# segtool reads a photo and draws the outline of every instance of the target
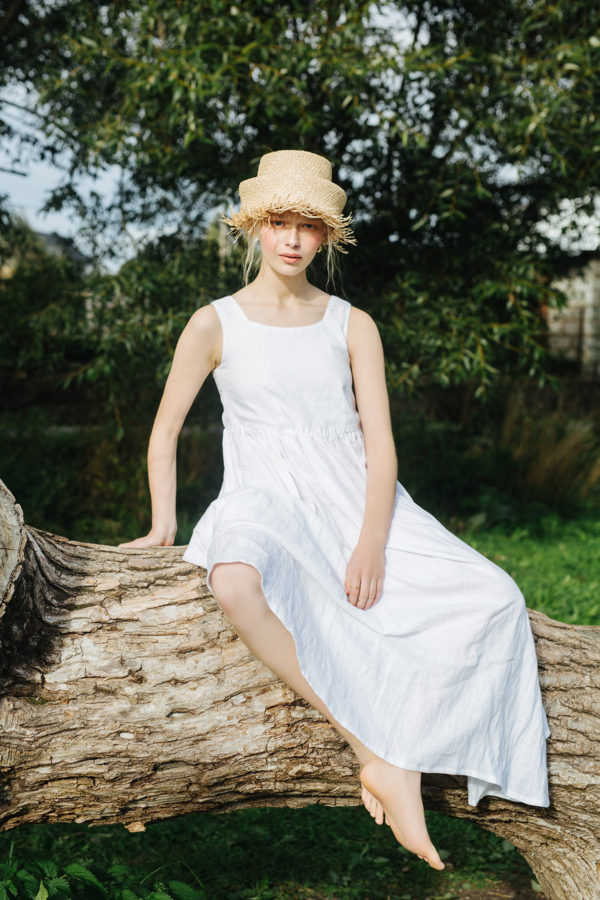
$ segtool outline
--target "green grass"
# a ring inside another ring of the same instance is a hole
[[[542,611],[553,618],[567,623],[600,626],[600,517],[568,521],[555,516],[545,516],[531,527],[520,527],[508,530],[498,529],[482,531],[472,527],[459,531],[460,537],[510,573],[522,590],[528,607]]]

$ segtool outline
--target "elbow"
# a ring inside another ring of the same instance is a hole
[[[181,431],[181,424],[171,421],[166,422],[156,421],[152,431],[150,441],[153,445],[157,445],[161,447],[169,447],[177,444],[180,431]]]
[[[398,459],[393,436],[386,440],[379,440],[374,444],[369,444],[365,446],[367,465],[371,464],[378,467],[387,466],[395,470],[397,475],[398,467]]]

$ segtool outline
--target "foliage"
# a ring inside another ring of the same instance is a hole
[[[599,386],[587,385],[580,379],[564,383],[557,393],[549,385],[542,389],[529,379],[501,381],[495,388],[485,409],[468,410],[466,425],[462,390],[446,390],[425,394],[395,405],[392,422],[399,463],[399,478],[417,502],[446,520],[483,526],[509,528],[528,527],[534,534],[537,522],[555,514],[566,520],[588,515],[596,509],[600,498],[600,418],[598,414]]]
[[[9,842],[14,843],[14,854],[23,860],[27,852],[42,860],[51,855],[60,874],[76,859],[102,883],[105,893],[91,889],[83,896],[122,900],[154,897],[153,891],[162,890],[176,900],[198,897],[213,900],[293,900],[327,897],[354,900],[368,896],[372,900],[386,900],[387,896],[437,900],[456,895],[461,888],[497,887],[499,879],[510,879],[512,885],[529,886],[533,873],[511,844],[486,831],[473,822],[450,818],[428,810],[428,827],[448,866],[441,875],[428,867],[398,844],[388,828],[376,826],[363,808],[313,806],[302,809],[271,808],[242,810],[220,815],[194,814],[148,825],[142,834],[125,834],[121,825],[88,827],[70,823],[20,827],[10,835],[0,835],[0,860],[5,855]],[[174,884],[185,885],[197,894],[175,893]],[[76,899],[76,880],[69,878]],[[31,863],[20,863],[22,868],[33,870]]]
[[[29,389],[35,399],[36,387],[57,404],[56,391],[70,389],[73,400],[77,390],[86,392],[87,405],[77,407],[87,424],[113,423],[113,439],[120,440],[124,437],[133,394],[139,418],[128,423],[134,427],[141,422],[149,429],[148,420],[157,406],[179,334],[192,312],[234,279],[239,253],[222,254],[219,229],[211,227],[196,240],[185,240],[179,236],[165,236],[148,243],[140,255],[124,265],[115,277],[94,269],[84,275],[67,257],[50,254],[25,224],[14,220],[1,238],[5,259],[14,259],[13,277],[0,279],[0,301],[7,321],[12,324],[0,334],[0,355],[5,382],[21,391]]]
[[[566,198],[591,211],[600,181],[600,118],[596,112],[600,72],[599,7],[584,0],[502,0],[494,5],[478,0],[416,0],[384,3],[331,0],[323,4],[257,2],[126,0],[100,5],[84,0],[42,0],[34,4],[13,3],[14,14],[0,21],[4,83],[28,85],[44,137],[35,150],[46,158],[70,160],[64,184],[54,191],[47,208],[70,207],[90,215],[98,241],[117,247],[120,230],[132,224],[175,230],[182,241],[198,241],[217,204],[235,199],[235,189],[264,151],[293,145],[329,155],[355,214],[359,247],[345,262],[353,301],[372,312],[384,331],[393,389],[469,381],[483,394],[501,371],[544,373],[544,308],[561,300],[551,281],[571,260],[558,238],[541,237],[540,227]],[[77,176],[111,165],[121,165],[124,173],[115,199],[104,208],[94,196],[89,204],[77,189]],[[144,253],[136,264],[149,297],[165,286],[165,276]],[[179,238],[164,245],[167,278],[173,274]],[[176,291],[167,291],[174,316],[185,308]],[[99,302],[108,302],[102,281],[90,287]],[[125,309],[136,334],[139,308]],[[158,341],[160,328],[151,324],[148,338]],[[15,132],[5,116],[4,135]]]
[[[590,418],[577,418],[557,411],[547,416],[536,415],[525,403],[523,395],[516,392],[508,402],[501,434],[502,445],[509,450],[519,469],[518,488],[528,492],[534,499],[547,499],[561,503],[598,494],[600,483],[600,426]]]
[[[395,284],[386,296],[386,309],[380,324],[385,344],[389,390],[401,394],[418,391],[434,384],[445,388],[462,383],[477,399],[508,372],[538,377],[539,381],[553,380],[545,349],[546,325],[536,305],[542,297],[534,260],[523,260],[507,272],[501,263],[489,264],[487,273],[482,271],[476,276],[463,274],[454,279],[454,292],[441,274],[424,277],[410,272],[396,277]],[[545,298],[548,305],[559,300],[548,287]],[[372,312],[378,318],[379,309]]]
[[[0,900],[22,899],[33,900],[87,900],[91,897],[104,898],[108,900],[206,900],[205,892],[174,879],[167,882],[155,881],[152,889],[144,888],[133,875],[129,867],[121,864],[111,865],[98,877],[90,868],[77,862],[59,866],[52,860],[36,859],[32,861],[12,859],[12,852],[7,863],[0,863]]]
[[[477,410],[465,426],[462,389],[438,389],[414,395],[394,404],[392,422],[399,463],[399,478],[417,502],[456,529],[475,525],[508,529],[527,528],[532,535],[547,516],[560,516],[563,522],[594,513],[600,498],[600,448],[599,387],[575,380],[558,393],[526,380],[505,382],[496,389],[484,411]],[[66,406],[51,411],[33,406],[26,411],[4,412],[1,417],[0,473],[21,504],[28,524],[79,540],[115,544],[150,527],[146,451],[154,409],[124,417],[125,437],[115,442],[110,422],[82,425],[94,397],[81,388]],[[177,544],[186,544],[198,517],[219,491],[223,464],[216,388],[211,379],[193,406],[178,442]]]
[[[4,277],[0,277],[0,304],[6,326],[0,332],[0,360],[4,372],[17,370],[22,379],[26,367],[30,376],[44,377],[47,387],[52,387],[53,380],[77,354],[75,343],[64,335],[67,321],[81,321],[85,318],[84,275],[81,266],[64,253],[54,254],[47,250],[38,236],[20,219],[10,217],[5,223],[5,227],[0,235],[0,262],[6,269]]]
[[[110,423],[83,427],[77,422],[79,409],[85,414],[86,400],[83,394],[74,409],[72,405],[50,417],[46,410],[33,407],[25,412],[4,413],[0,420],[3,439],[0,445],[0,471],[2,479],[19,500],[28,524],[72,539],[114,545],[150,528],[150,509],[147,478],[146,451],[151,422],[147,420],[137,427],[127,425],[124,441],[116,442]],[[206,431],[201,425],[185,426],[179,440],[177,498],[178,542],[186,543],[194,525],[203,510],[218,492],[222,471],[221,447],[218,436]],[[206,405],[198,404],[190,416],[203,421]],[[72,422],[64,425],[67,413]]]

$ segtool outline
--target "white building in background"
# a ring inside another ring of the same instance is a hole
[[[581,373],[592,378],[600,378],[600,259],[596,259],[587,264],[581,275],[559,280],[555,285],[563,290],[569,299],[567,305],[561,310],[551,309],[548,313],[549,338],[551,351],[562,358],[578,363]]]

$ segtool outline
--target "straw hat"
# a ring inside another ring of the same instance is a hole
[[[264,154],[260,161],[257,176],[241,182],[239,186],[241,205],[239,210],[222,217],[235,233],[249,232],[273,213],[293,212],[307,216],[319,218],[326,224],[328,233],[327,243],[344,252],[342,244],[356,244],[350,225],[352,216],[341,215],[347,198],[343,189],[332,181],[332,165],[324,156],[301,150],[281,150]]]

